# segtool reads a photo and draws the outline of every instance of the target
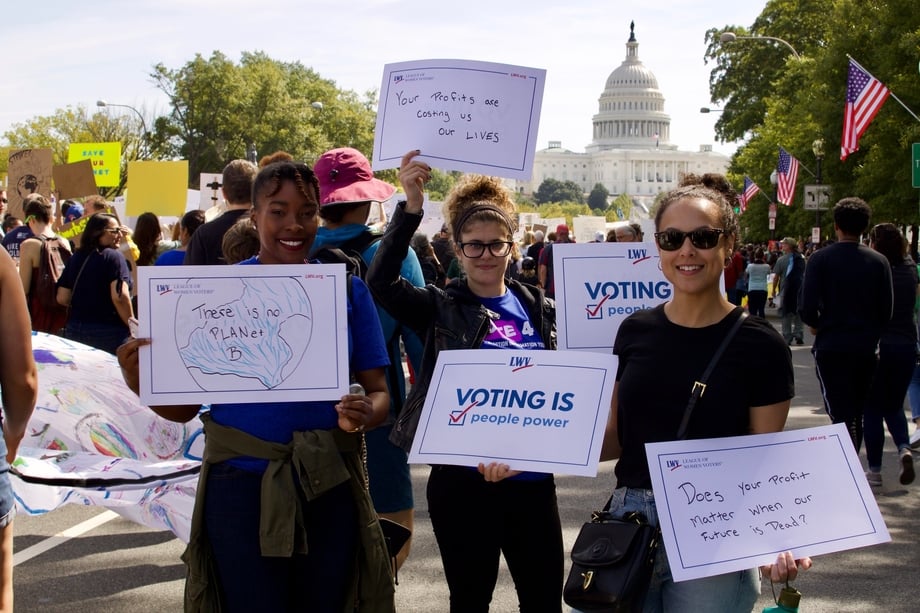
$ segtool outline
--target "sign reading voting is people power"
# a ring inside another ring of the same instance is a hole
[[[844,424],[769,434],[645,444],[658,513],[671,571],[677,582],[771,564],[779,552],[791,550],[797,558],[851,549],[891,540]]]
[[[465,171],[525,180],[531,177],[546,70],[503,64],[457,60],[420,60],[390,64],[384,67],[376,125],[373,164],[375,170],[398,167],[405,152],[421,149],[420,159],[442,169]]]
[[[627,316],[636,311],[652,308],[671,299],[672,287],[663,274],[657,249],[650,243],[558,243],[553,245],[553,259],[556,294],[558,345],[560,349],[605,352],[611,352],[618,327]]]
[[[346,393],[349,381],[346,307],[345,268],[343,264],[138,267],[139,332],[153,342],[140,350],[140,398],[147,405],[336,400]]]
[[[440,351],[409,458],[409,462],[471,466],[494,461],[507,464],[511,469],[595,477],[604,434],[616,370],[616,356],[581,352],[500,350],[454,350]]]

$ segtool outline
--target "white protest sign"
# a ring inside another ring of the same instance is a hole
[[[616,356],[576,352],[504,350],[456,350],[440,352],[409,458],[410,463],[447,464],[469,466],[496,461],[509,465],[511,469],[595,477],[605,428],[617,365]]]
[[[423,153],[418,159],[440,169],[465,171],[525,180],[531,177],[546,70],[494,63],[457,60],[421,60],[384,65],[377,117],[373,158],[373,170],[398,168],[403,154],[418,148]]]
[[[619,324],[631,313],[654,307],[671,299],[672,287],[662,273],[657,249],[650,243],[595,243],[583,244],[559,243],[553,245],[553,259],[556,294],[558,347],[562,349],[611,353]]]
[[[715,575],[772,563],[779,552],[791,550],[797,558],[856,548],[891,540],[844,424],[770,434],[645,444],[659,518],[673,578],[680,581]]]
[[[349,381],[346,307],[345,268],[342,264],[206,266],[150,266],[138,268],[139,333],[153,341],[140,352],[140,400],[148,405],[336,400],[346,393]]]

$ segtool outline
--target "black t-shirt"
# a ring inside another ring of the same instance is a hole
[[[701,328],[689,328],[670,323],[661,306],[631,314],[620,326],[614,345],[614,352],[618,357],[618,434],[622,452],[615,470],[618,487],[651,488],[651,484],[644,443],[674,441],[695,380],[700,377],[737,316],[739,308],[717,324]],[[749,316],[740,328],[711,374],[704,394],[695,407],[686,435],[689,440],[750,434],[749,408],[786,401],[794,396],[794,379],[790,352],[784,340],[768,322]]]
[[[111,292],[111,283],[120,279],[131,288],[131,278],[125,257],[114,248],[105,248],[98,251],[79,251],[73,255],[66,265],[57,285],[72,290],[69,318],[75,322],[119,326],[127,328],[118,313],[112,301]]]
[[[249,213],[249,209],[230,209],[215,219],[200,226],[192,235],[186,250],[183,265],[210,265],[227,264],[222,252],[222,243],[224,234],[245,214]]]

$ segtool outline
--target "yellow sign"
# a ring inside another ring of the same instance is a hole
[[[182,217],[186,208],[188,177],[188,161],[140,161],[128,162],[128,190],[126,196],[126,207],[128,216],[137,216],[145,212],[152,212],[159,216],[169,216]]]
[[[70,143],[68,155],[68,164],[86,159],[91,159],[94,177],[97,187],[117,187],[121,180],[121,142],[105,142],[101,143]]]

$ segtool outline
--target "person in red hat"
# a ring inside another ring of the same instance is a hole
[[[390,199],[397,190],[393,185],[375,178],[369,160],[359,151],[352,148],[337,148],[322,154],[314,165],[320,192],[320,215],[324,224],[318,229],[311,255],[315,255],[324,248],[333,247],[358,254],[369,265],[377,251],[381,234],[373,232],[367,223],[372,207]],[[422,343],[414,333],[402,326],[378,304],[377,310],[390,359],[387,375],[390,393],[391,417],[386,424],[367,433],[367,462],[371,496],[376,511],[382,517],[396,522],[411,530],[414,525],[414,504],[411,479],[406,452],[389,442],[390,430],[405,401],[406,393],[400,345],[404,346],[410,365],[416,370],[421,363]],[[410,249],[402,262],[400,275],[416,287],[424,287],[425,281],[417,255]],[[405,543],[396,556],[396,567],[400,567],[409,554],[411,540]]]
[[[540,253],[538,265],[538,276],[539,286],[543,288],[547,296],[554,299],[555,298],[552,248],[554,243],[548,243]],[[555,243],[569,243],[574,241],[569,239],[569,227],[565,224],[559,224],[556,228],[556,239]]]

